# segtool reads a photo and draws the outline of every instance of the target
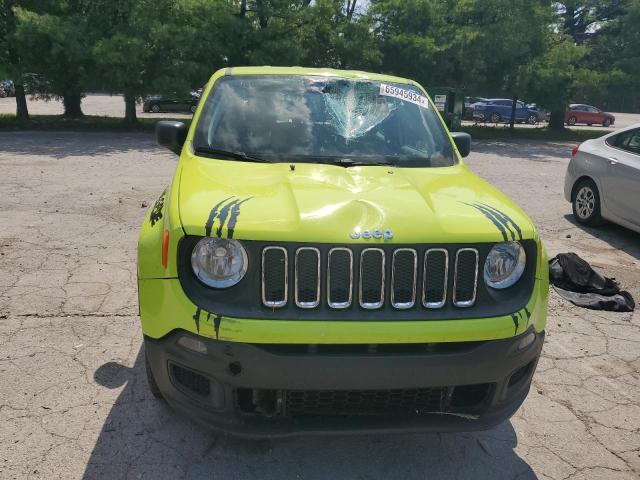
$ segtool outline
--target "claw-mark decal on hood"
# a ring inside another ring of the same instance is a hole
[[[527,307],[524,307],[524,313],[521,311],[516,312],[511,315],[515,328],[514,335],[518,333],[518,330],[520,325],[520,321],[526,318],[526,322],[524,326],[525,331],[528,326],[532,314]]]
[[[161,220],[163,216],[162,212],[164,204],[166,189],[161,195],[155,202],[153,206],[152,210],[150,214],[150,222],[153,227],[159,220]]]
[[[510,236],[510,240],[522,240],[523,238],[521,229],[512,219],[512,218],[503,212],[491,206],[479,202],[469,203],[463,202],[467,205],[477,209],[488,219],[494,224],[501,233],[505,241],[508,241]]]
[[[205,311],[207,315],[204,319],[205,323],[210,322],[212,316],[214,316],[213,324],[215,332],[216,338],[217,340],[219,335],[219,330],[222,318],[222,316],[218,314],[210,313],[212,312]],[[200,333],[200,327],[201,315],[203,311],[200,307],[196,307],[196,311],[192,318],[194,319],[196,327],[198,333]]]
[[[218,226],[215,233],[218,238],[222,237],[223,229],[226,223],[227,229],[227,238],[233,238],[234,231],[236,226],[242,204],[250,200],[252,197],[242,199],[231,196],[215,204],[211,210],[207,221],[205,225],[205,230],[206,236],[211,236],[214,225],[218,219]]]

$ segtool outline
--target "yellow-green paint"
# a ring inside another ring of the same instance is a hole
[[[423,343],[472,341],[508,338],[523,332],[532,324],[537,332],[545,329],[548,287],[545,282],[537,280],[530,300],[526,308],[531,314],[530,319],[523,308],[519,313],[519,325],[517,331],[511,315],[488,318],[453,320],[398,321],[391,318],[387,321],[338,321],[269,320],[232,318],[224,316],[220,317],[218,332],[215,331],[216,313],[200,310],[185,296],[178,279],[139,280],[140,313],[144,335],[159,339],[176,328],[211,338],[228,341],[254,343],[306,343],[330,344],[385,343]],[[193,317],[199,312],[199,330]]]
[[[487,216],[472,205],[479,203],[490,206],[509,216],[521,230],[522,238],[538,241],[538,235],[530,219],[509,199],[471,172],[461,159],[456,166],[435,168],[403,168],[380,166],[345,167],[332,165],[298,163],[293,171],[288,163],[260,164],[198,157],[192,153],[191,142],[200,115],[201,105],[196,112],[172,182],[166,192],[161,220],[151,226],[148,213],[140,232],[138,251],[139,299],[143,332],[157,339],[177,328],[198,333],[194,319],[196,307],[184,294],[177,279],[176,256],[178,243],[183,235],[205,235],[205,225],[213,206],[226,198],[245,199],[234,232],[234,239],[376,245],[384,240],[351,239],[350,232],[376,228],[392,229],[394,236],[388,243],[416,244],[427,243],[478,243],[503,241],[503,235]],[[512,336],[523,331],[522,322],[516,333],[512,316],[480,319],[398,322],[341,322],[337,312],[335,321],[250,320],[222,317],[217,337],[229,341],[260,343],[392,343],[487,340]],[[292,67],[243,67],[232,69],[231,75],[326,75],[419,85],[410,80],[362,72]],[[545,253],[539,252],[537,279],[534,292],[527,307],[537,331],[545,327],[548,283]],[[213,338],[215,312],[203,312],[199,334]],[[160,262],[163,230],[170,231],[168,264],[166,270]],[[228,72],[224,68],[213,75],[204,90],[203,99],[209,95],[217,80]],[[221,234],[228,236],[226,224]],[[213,231],[220,226],[216,220]]]

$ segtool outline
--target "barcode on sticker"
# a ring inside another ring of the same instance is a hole
[[[426,97],[415,92],[407,89],[402,88],[387,84],[381,83],[380,86],[380,95],[392,97],[400,99],[408,102],[413,103],[424,108],[428,108],[428,101]]]

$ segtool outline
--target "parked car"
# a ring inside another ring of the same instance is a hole
[[[464,104],[463,120],[473,120],[473,113],[475,104],[481,102],[485,102],[489,99],[481,97],[465,97]]]
[[[572,157],[566,173],[564,191],[565,198],[572,203],[574,218],[581,224],[594,226],[600,224],[604,218],[640,233],[640,123],[595,139],[586,141],[572,150]]]
[[[379,74],[294,67],[242,67],[215,72],[202,95],[201,116],[189,126],[177,121],[160,121],[156,128],[158,143],[179,155],[175,177],[148,212],[138,240],[138,288],[147,377],[151,392],[179,410],[213,427],[245,435],[282,435],[344,431],[461,430],[491,428],[513,415],[527,395],[543,344],[547,307],[548,279],[547,259],[534,224],[514,203],[470,171],[460,158],[470,153],[470,135],[447,131],[426,91],[414,81]],[[352,108],[356,91],[358,108]]]
[[[615,117],[611,114],[589,105],[583,104],[571,104],[565,114],[565,122],[567,125],[586,124],[590,126],[594,124],[601,124],[607,128],[615,123]]]
[[[15,88],[14,84],[12,80],[3,80],[1,81],[0,82],[0,89],[2,92],[0,92],[0,97],[3,97],[4,92],[4,96],[14,97],[15,95]]]
[[[482,122],[488,122],[497,123],[511,121],[513,99],[488,99],[487,101],[478,103],[473,105],[473,119]],[[517,101],[515,113],[515,121],[519,123],[525,122],[533,124],[538,123],[538,115],[537,111],[529,108],[521,101]]]
[[[157,94],[153,94],[146,97],[143,102],[143,111],[156,113],[163,112],[186,112],[195,113],[200,98],[197,94],[197,91],[193,91],[186,95],[182,95],[175,93],[165,95]]]
[[[542,122],[547,121],[548,123],[550,116],[550,112],[549,112],[543,108],[538,106],[536,103],[529,103],[531,104],[526,104],[526,107],[530,110],[535,111],[537,116],[538,122]]]

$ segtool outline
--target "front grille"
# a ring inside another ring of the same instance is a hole
[[[352,300],[353,278],[353,252],[346,248],[332,248],[328,253],[327,286],[327,299],[329,307],[338,309],[347,308],[351,305]]]
[[[264,305],[269,307],[276,308],[282,307],[287,304],[288,294],[288,257],[287,250],[282,247],[267,247],[263,250],[262,261],[262,300]]]
[[[477,285],[478,265],[478,250],[470,248],[464,248],[457,251],[456,255],[453,298],[454,305],[458,307],[471,307],[475,302]]]
[[[425,413],[442,411],[447,392],[447,387],[437,387],[435,388],[380,390],[301,390],[284,392],[284,406],[286,415],[291,416],[335,415],[339,416],[350,415],[415,415]]]
[[[286,307],[291,296],[297,308],[312,309],[318,307],[322,301],[331,309],[347,309],[354,303],[367,310],[375,310],[383,308],[387,302],[396,310],[409,310],[417,305],[427,309],[441,309],[445,307],[449,298],[455,307],[470,307],[475,304],[477,288],[479,256],[478,250],[471,248],[460,248],[451,252],[444,248],[431,248],[421,251],[414,248],[365,248],[356,252],[346,247],[338,247],[323,251],[313,247],[300,247],[289,252],[284,247],[270,246],[262,248],[261,292],[263,305],[273,309]],[[293,291],[289,293],[289,257],[295,258],[291,274],[294,278]],[[453,287],[449,286],[449,270],[453,271]],[[454,261],[450,267],[450,256]]]
[[[385,252],[381,249],[369,248],[362,251],[360,260],[359,287],[360,306],[366,309],[376,309],[381,307],[384,303],[385,281]]]
[[[320,253],[317,248],[306,247],[297,249],[295,260],[295,301],[297,306],[301,308],[314,308],[319,304],[320,298]]]
[[[445,249],[436,249],[429,249],[425,254],[424,262],[423,283],[423,305],[427,308],[440,308],[445,305],[447,296],[448,268],[448,251]]]
[[[210,394],[210,381],[204,376],[191,370],[172,363],[170,364],[171,374],[176,383],[183,387],[200,396],[205,397]]]

